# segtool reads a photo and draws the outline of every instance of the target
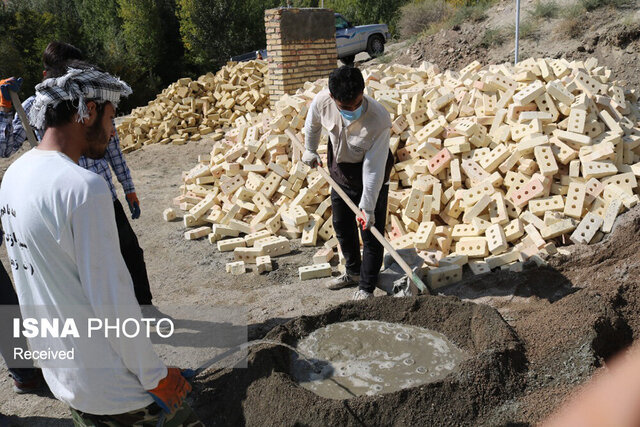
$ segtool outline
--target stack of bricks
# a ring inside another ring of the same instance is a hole
[[[423,272],[433,289],[461,280],[465,270],[471,274],[483,274],[498,268],[521,272],[525,260],[543,264],[546,257],[563,252],[562,244],[595,244],[611,231],[617,215],[639,203],[637,178],[640,174],[640,95],[637,90],[624,89],[596,59],[569,62],[563,59],[530,59],[515,66],[506,64],[484,66],[475,61],[458,72],[439,70],[434,64],[424,63],[419,67],[377,65],[364,72],[368,93],[387,109],[393,122],[390,148],[396,159],[390,182],[386,234],[396,249],[415,248],[424,259]],[[293,95],[284,95],[271,110],[238,118],[222,140],[215,142],[211,154],[202,156],[195,167],[183,175],[182,195],[173,202],[189,213],[184,216],[188,239],[209,233],[209,242],[218,243],[219,248],[237,251],[236,260],[248,263],[258,256],[255,238],[300,238],[306,246],[324,245],[314,258],[315,268],[300,268],[301,279],[329,274],[325,264],[335,256],[336,240],[333,230],[328,184],[317,173],[301,163],[284,132],[286,128],[301,133],[310,101],[326,85],[326,81],[308,82]],[[326,160],[327,143],[325,135],[317,152]],[[167,220],[175,215],[167,211]]]
[[[337,55],[335,35],[335,20],[333,11],[325,9],[278,8],[265,10],[265,21],[267,44],[267,55],[269,70],[269,94],[272,106],[285,94],[293,94],[306,82],[328,77],[329,73],[337,66]]]
[[[158,143],[163,144],[182,145],[190,141],[200,140],[205,135],[214,140],[222,139],[224,133],[221,128],[231,126],[237,118],[251,112],[256,113],[261,112],[269,103],[268,95],[265,85],[265,76],[267,72],[267,65],[265,61],[257,60],[239,63],[230,62],[215,74],[210,73],[200,76],[196,81],[189,78],[182,78],[172,84],[146,106],[135,109],[117,126],[123,152],[134,151],[146,145]]]

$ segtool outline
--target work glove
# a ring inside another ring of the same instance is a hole
[[[313,168],[315,168],[317,165],[322,166],[322,163],[321,159],[319,155],[316,151],[312,151],[308,149],[306,149],[302,156],[302,162],[309,166]]]
[[[165,412],[171,414],[181,407],[185,398],[192,388],[183,376],[180,369],[175,367],[167,367],[168,373],[166,377],[159,382],[156,388],[147,391],[152,397],[157,405]]]
[[[9,91],[18,92],[22,84],[23,78],[18,78],[11,77],[0,81],[0,107],[10,109],[12,106],[11,97]]]
[[[360,225],[362,229],[363,230],[367,230],[369,229],[373,226],[375,222],[375,218],[374,211],[367,211],[363,209],[362,211],[361,209],[362,215],[362,216],[357,217],[357,221]]]
[[[134,192],[126,194],[127,203],[132,214],[132,219],[136,219],[139,218],[141,212],[139,204],[139,200],[135,192]]]

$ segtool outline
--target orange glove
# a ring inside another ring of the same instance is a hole
[[[135,192],[130,193],[126,194],[126,197],[130,210],[132,214],[132,219],[136,219],[139,218],[140,214],[140,207],[139,200]]]
[[[186,396],[192,389],[191,385],[186,380],[181,373],[181,369],[174,367],[168,367],[168,373],[166,377],[159,382],[156,388],[147,391],[153,398],[156,404],[162,408],[164,412],[171,414],[181,407]]]
[[[10,91],[18,92],[21,86],[22,82],[22,78],[17,78],[11,77],[0,81],[0,107],[10,109],[12,106],[12,104],[9,92]]]

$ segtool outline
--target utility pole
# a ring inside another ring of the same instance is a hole
[[[518,62],[519,48],[519,32],[520,10],[520,0],[516,0],[516,13],[515,34],[515,55],[514,64],[518,65],[517,64]]]

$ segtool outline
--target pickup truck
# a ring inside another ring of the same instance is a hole
[[[357,53],[366,52],[372,57],[378,57],[384,53],[384,45],[390,38],[390,33],[386,24],[375,24],[358,26],[354,26],[341,15],[335,12],[336,40],[338,57],[344,64],[352,64]]]
[[[390,33],[386,24],[377,24],[358,26],[354,26],[341,15],[335,12],[336,40],[338,58],[344,63],[348,65],[352,64],[355,59],[355,55],[361,52],[366,52],[372,57],[378,57],[384,53],[384,45],[390,38]],[[238,62],[252,60],[257,58],[262,59],[267,59],[267,49],[259,50],[232,57],[231,60]]]

